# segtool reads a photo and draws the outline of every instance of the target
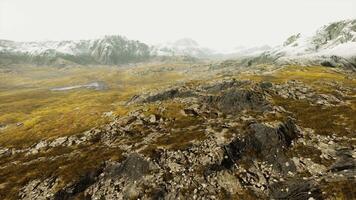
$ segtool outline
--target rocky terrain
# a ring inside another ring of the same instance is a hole
[[[355,170],[355,137],[356,133],[355,110],[355,81],[353,72],[336,71],[329,74],[335,81],[328,79],[312,79],[292,78],[283,74],[291,71],[283,68],[276,71],[268,70],[262,73],[255,69],[240,77],[218,76],[212,80],[193,80],[133,95],[123,105],[130,111],[120,116],[110,112],[104,114],[112,119],[110,123],[78,134],[42,140],[26,147],[0,147],[0,199],[296,199],[354,199],[356,195],[354,188],[356,175]],[[312,76],[316,76],[316,72],[308,71]]]

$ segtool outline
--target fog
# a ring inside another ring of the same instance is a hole
[[[356,0],[350,0],[227,0],[100,0],[0,0],[0,39],[7,39],[20,41],[86,39],[95,38],[105,35],[119,34],[131,39],[136,39],[151,44],[161,43],[187,37],[195,40],[202,45],[219,50],[230,49],[239,46],[274,45],[280,43],[292,34],[301,32],[306,34],[310,34],[322,25],[338,20],[356,18]]]

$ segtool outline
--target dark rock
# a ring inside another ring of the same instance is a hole
[[[99,175],[102,173],[103,169],[102,167],[99,167],[97,170],[86,173],[84,176],[80,177],[80,179],[74,183],[69,186],[64,188],[60,190],[54,195],[54,199],[57,200],[64,200],[71,199],[77,195],[82,192],[86,189],[91,185],[95,183]]]
[[[247,146],[249,146],[251,142],[249,137],[246,137],[247,140],[243,139],[237,138],[227,145],[226,145],[223,147],[226,155],[223,160],[221,164],[225,167],[227,168],[231,168],[233,164],[237,161],[241,159],[245,152],[247,148]]]
[[[259,123],[255,123],[250,125],[244,138],[237,138],[229,144],[224,147],[226,154],[225,158],[222,162],[222,165],[229,168],[236,162],[243,158],[246,160],[256,159],[258,158],[272,164],[275,170],[284,174],[288,173],[290,171],[295,171],[296,169],[295,165],[290,159],[285,156],[284,149],[290,146],[292,140],[296,139],[299,133],[297,128],[291,119],[288,119],[287,121],[281,124],[277,128],[273,128]]]
[[[284,199],[293,200],[306,200],[310,198],[312,198],[316,200],[320,200],[323,199],[321,190],[318,188],[314,182],[301,180],[292,180],[290,181],[280,182],[270,185],[270,190],[272,199],[280,199],[286,200]]]
[[[151,102],[162,101],[177,98],[183,98],[197,96],[191,91],[182,91],[178,89],[170,89],[172,90],[165,91],[161,93],[160,93],[150,96],[143,100],[144,103],[149,103]]]
[[[188,116],[198,116],[199,114],[193,109],[192,109],[186,108],[188,109],[183,109],[183,113]]]
[[[273,84],[270,82],[262,82],[259,84],[262,89],[269,89],[273,87]]]
[[[232,89],[225,92],[220,96],[212,96],[202,97],[202,101],[208,104],[214,105],[224,112],[227,113],[233,113],[246,109],[257,111],[265,111],[271,108],[270,107],[268,103],[268,102],[262,93],[256,91],[250,90],[242,90]]]
[[[109,174],[113,177],[118,176],[122,176],[126,177],[131,180],[137,180],[149,172],[149,162],[147,161],[137,154],[133,154],[129,155],[122,163],[116,166],[111,167],[109,170]]]
[[[329,61],[323,61],[320,63],[322,66],[331,67],[336,67],[334,63],[332,63]]]
[[[287,118],[287,120],[279,126],[277,130],[277,133],[280,137],[280,141],[281,139],[284,147],[289,147],[294,139],[296,139],[300,134],[300,132],[298,128],[293,121],[293,119],[291,118]]]
[[[158,188],[153,190],[152,192],[152,196],[151,196],[153,200],[163,200],[165,198],[167,191],[166,191],[164,186],[162,186]]]
[[[352,150],[348,149],[341,149],[337,151],[337,160],[331,166],[329,170],[329,171],[333,172],[337,172],[345,170],[355,170],[356,168],[356,162],[354,158],[352,156]]]

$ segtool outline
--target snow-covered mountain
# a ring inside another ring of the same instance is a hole
[[[299,33],[291,36],[281,45],[264,52],[261,55],[254,59],[254,61],[264,62],[273,60],[275,63],[284,64],[319,64],[331,66],[346,65],[349,67],[356,69],[356,20],[343,20],[326,25],[322,27],[312,36],[305,36]]]
[[[201,47],[198,43],[191,39],[186,38],[182,39],[162,45],[149,46],[138,41],[130,40],[120,36],[106,36],[102,38],[90,40],[64,41],[21,42],[18,42],[6,40],[0,40],[0,64],[22,63],[41,64],[107,64],[111,65],[143,61],[154,56],[187,56],[199,58],[207,58],[212,56],[215,52],[209,49]]]
[[[247,64],[259,63],[292,64],[310,65],[345,66],[350,67],[356,70],[356,20],[344,20],[321,27],[313,36],[306,36],[299,33],[291,36],[282,44],[272,48],[268,46],[252,47],[241,47],[229,52],[221,53],[203,47],[193,40],[188,38],[184,38],[176,41],[158,45],[150,46],[135,40],[129,40],[124,37],[118,36],[106,36],[101,38],[90,40],[66,41],[21,42],[17,42],[5,40],[0,40],[0,64],[22,63],[43,64],[65,64],[69,63],[86,64],[107,64],[112,65],[143,61],[155,56],[187,56],[199,58],[214,58],[221,59],[238,58],[247,58]]]
[[[32,42],[17,42],[5,40],[0,40],[0,63],[25,63],[48,64],[68,62],[82,64],[118,64],[141,61],[147,59],[150,55],[150,47],[147,45],[138,41],[130,40],[120,36],[106,36],[102,38],[91,40],[67,41],[54,41]]]
[[[211,56],[215,54],[215,52],[211,49],[200,46],[197,42],[192,39],[188,38],[184,38],[173,42],[169,42],[165,44],[161,44],[157,45],[154,46],[152,51],[154,55],[161,56],[188,56],[200,58],[206,58]]]
[[[287,39],[282,46],[278,47],[271,52],[276,53],[281,53],[287,56],[298,56],[307,54],[320,55],[333,55],[345,57],[355,56],[356,52],[356,20],[349,20],[337,22],[324,26],[320,29],[313,36],[309,37],[302,36],[300,33],[292,36]]]

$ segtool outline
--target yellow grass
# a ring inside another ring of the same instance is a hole
[[[173,71],[151,72],[143,74],[137,74],[137,71],[144,71],[147,67],[138,67],[136,71],[126,68],[110,67],[106,66],[84,67],[76,66],[64,68],[21,66],[9,67],[5,70],[0,70],[0,124],[4,124],[8,127],[0,132],[0,146],[23,146],[30,145],[36,141],[49,138],[79,133],[91,128],[108,122],[111,118],[103,117],[104,112],[112,111],[119,116],[126,113],[128,108],[124,104],[132,95],[146,91],[158,87],[163,87],[172,84],[181,78],[180,74]],[[103,81],[109,88],[101,91],[86,89],[81,89],[65,91],[51,91],[50,88],[82,84],[86,84],[95,81]],[[22,123],[23,125],[17,127],[16,123]]]

